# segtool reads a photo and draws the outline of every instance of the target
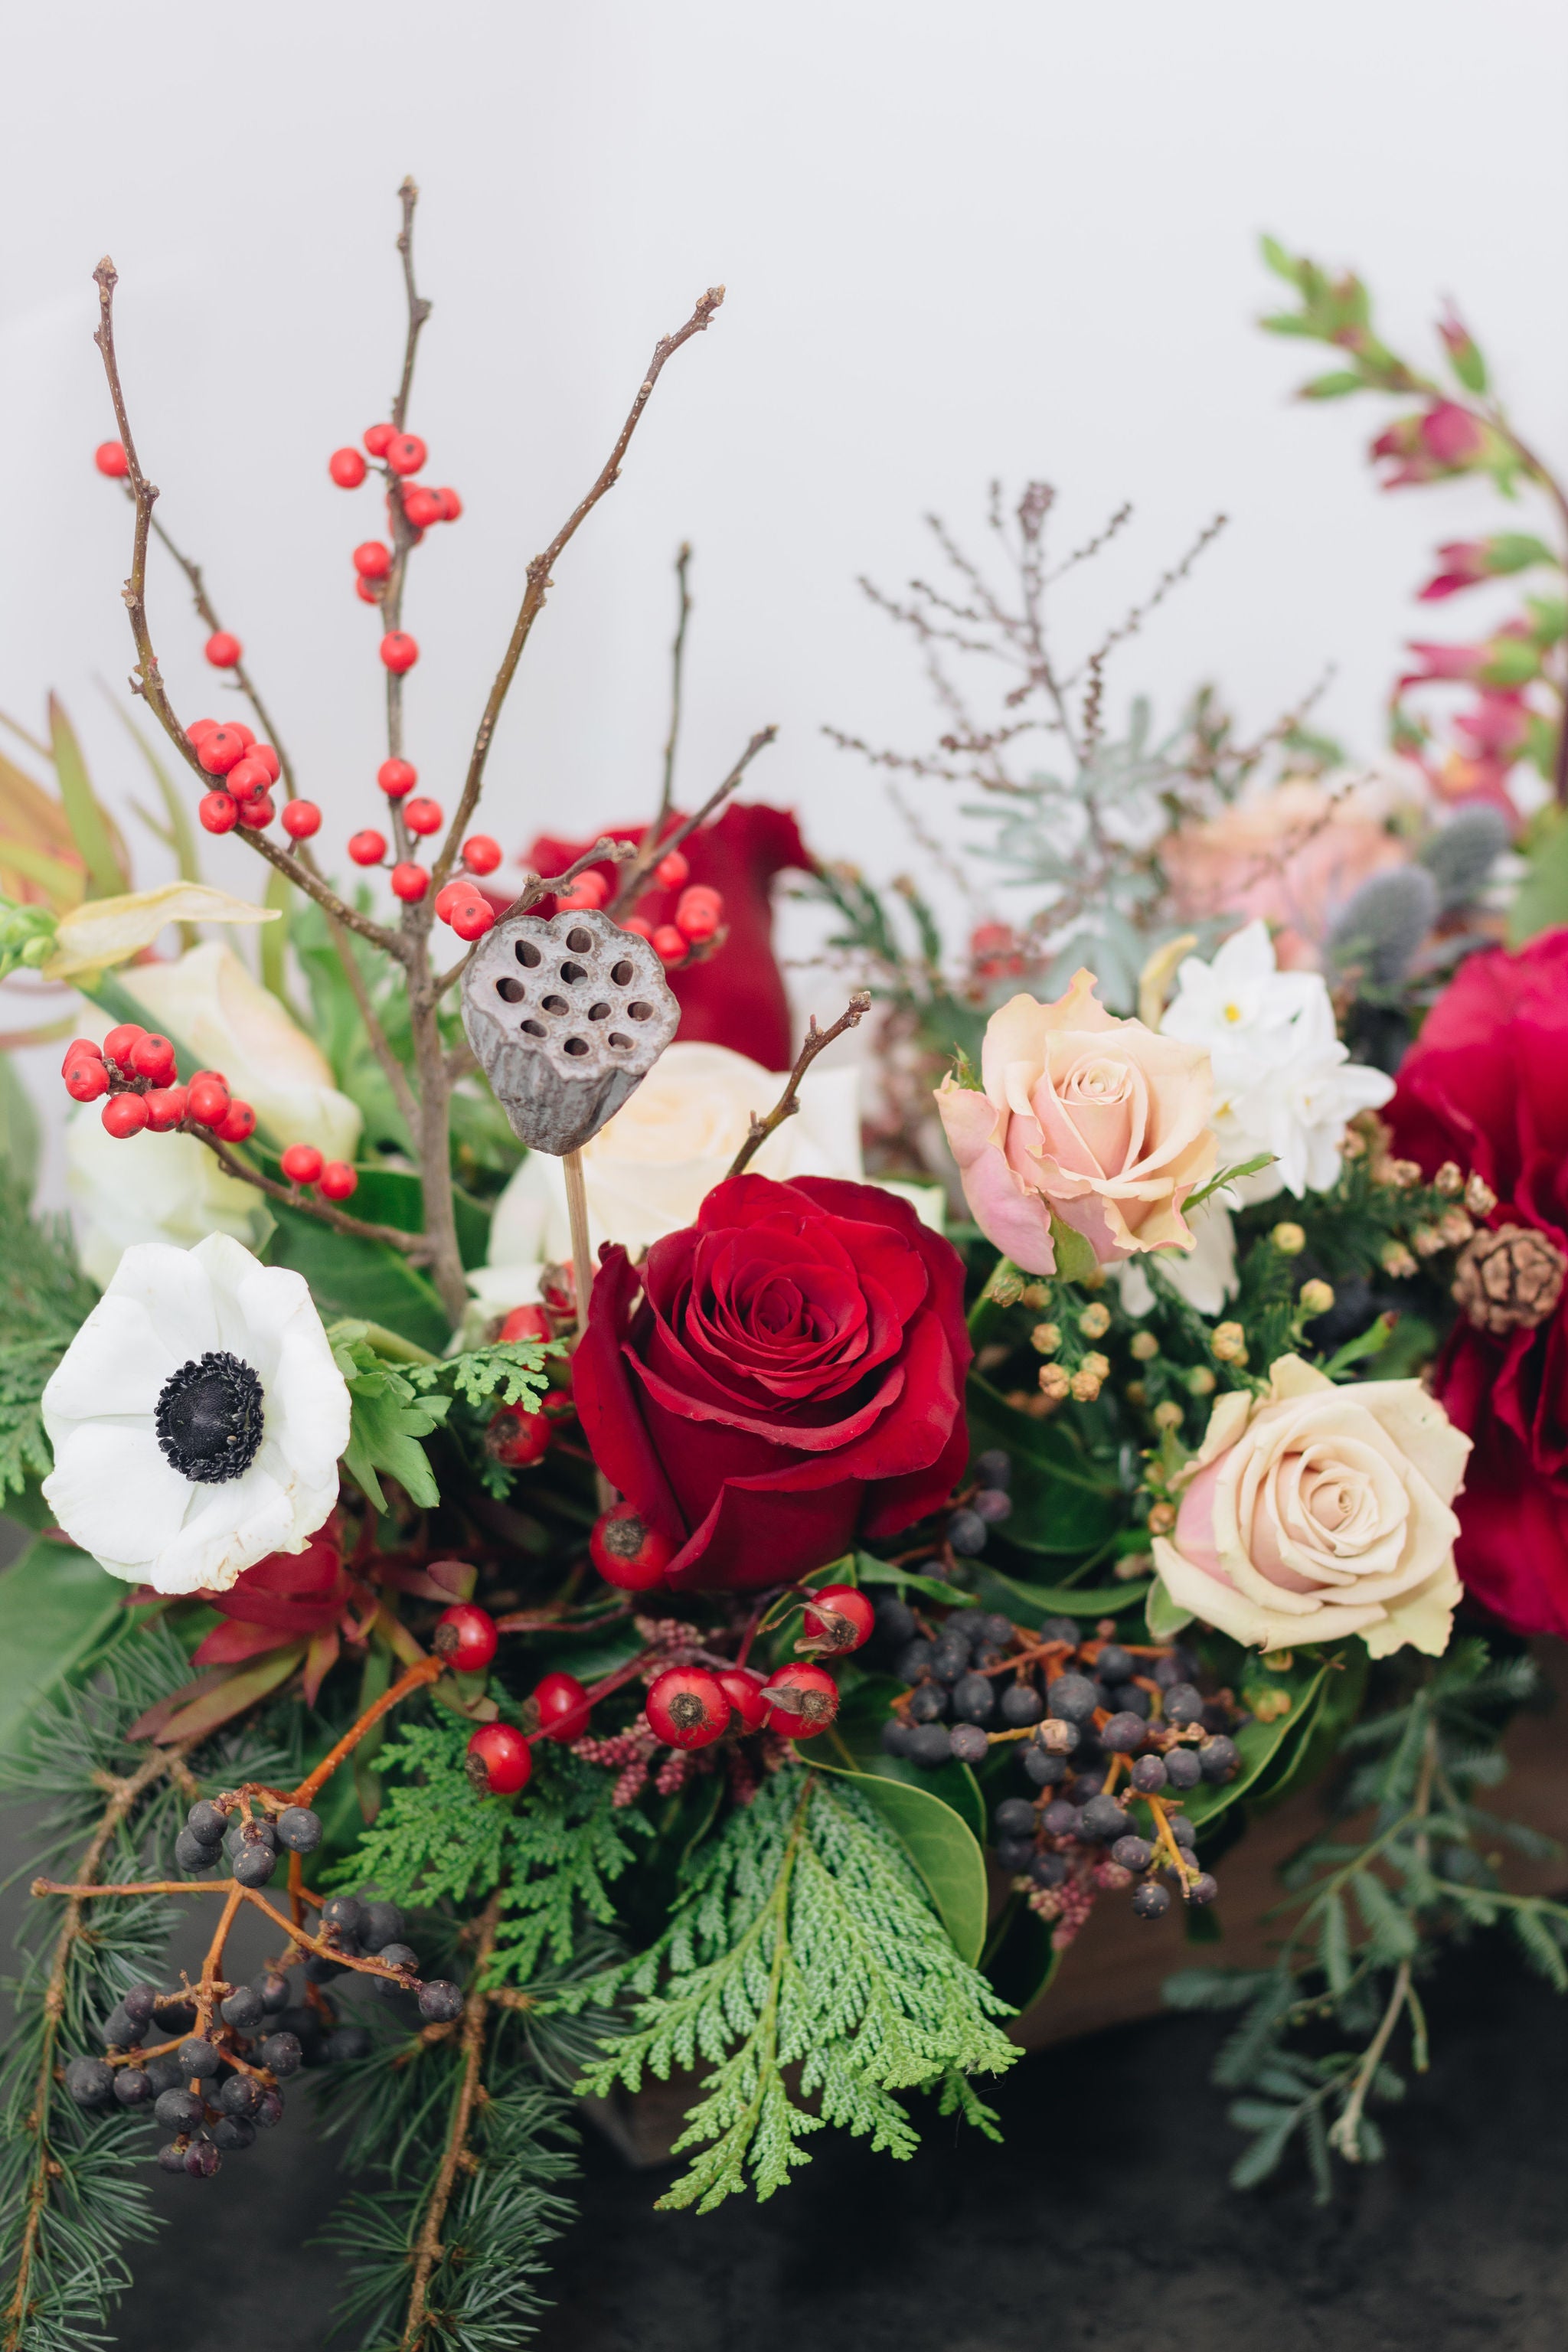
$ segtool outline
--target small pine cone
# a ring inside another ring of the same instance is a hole
[[[1466,1246],[1458,1262],[1452,1296],[1473,1325],[1500,1339],[1518,1329],[1534,1329],[1554,1311],[1562,1296],[1568,1260],[1545,1236],[1533,1229],[1507,1223],[1494,1231],[1480,1232]]]

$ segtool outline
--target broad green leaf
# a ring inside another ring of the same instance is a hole
[[[0,1056],[0,1157],[7,1162],[22,1192],[29,1197],[36,1182],[40,1145],[40,1129],[37,1109],[8,1054]]]
[[[887,1562],[863,1552],[853,1555],[837,1565],[840,1577],[847,1575],[859,1585],[889,1584],[901,1591],[911,1590],[927,1598],[948,1604],[959,1603],[965,1597],[942,1580]]]
[[[307,1276],[318,1308],[325,1317],[350,1316],[382,1324],[435,1354],[440,1354],[450,1339],[450,1326],[434,1286],[392,1246],[339,1234],[284,1204],[273,1204],[276,1226],[265,1252],[269,1263],[290,1266]]]
[[[958,1812],[927,1790],[875,1774],[855,1770],[812,1753],[811,1769],[849,1780],[901,1841],[957,1952],[971,1967],[977,1964],[984,1948],[987,1905],[987,1882],[982,1848]]]
[[[1224,1786],[1204,1781],[1184,1797],[1184,1809],[1196,1829],[1212,1821],[1243,1798],[1282,1792],[1291,1759],[1304,1748],[1321,1707],[1331,1666],[1310,1656],[1287,1675],[1268,1679],[1291,1695],[1290,1712],[1266,1724],[1254,1718],[1234,1735],[1242,1761],[1235,1778]]]
[[[46,891],[60,909],[79,905],[84,891],[81,872],[33,845],[12,840],[0,840],[0,873],[18,875]]]
[[[1142,1581],[1093,1588],[1048,1587],[1022,1582],[990,1568],[983,1568],[978,1580],[982,1597],[1010,1612],[1016,1609],[1038,1620],[1056,1615],[1088,1618],[1116,1615],[1143,1601],[1151,1588]]]
[[[1074,1439],[1058,1424],[1035,1420],[1012,1407],[987,1381],[972,1372],[968,1383],[970,1434],[975,1451],[999,1445],[1011,1455],[1013,1511],[1005,1528],[1006,1541],[1022,1549],[1054,1556],[1080,1556],[1095,1551],[1115,1534],[1121,1517],[1121,1496],[1115,1483],[1096,1474]]]
[[[825,1739],[836,1759],[850,1769],[927,1790],[952,1808],[982,1845],[985,1837],[985,1807],[981,1792],[970,1767],[953,1760],[929,1771],[909,1759],[887,1754],[880,1747],[881,1727],[888,1718],[890,1702],[903,1687],[893,1676],[868,1676],[855,1686]]]
[[[1051,1236],[1055,1252],[1057,1279],[1064,1282],[1079,1283],[1094,1276],[1099,1271],[1099,1261],[1091,1244],[1079,1233],[1053,1214],[1050,1222]]]
[[[28,1721],[55,1687],[81,1669],[128,1620],[124,1606],[130,1585],[109,1574],[86,1554],[62,1543],[39,1537],[0,1577],[0,1753],[14,1752],[24,1743]]]
[[[1020,1897],[1016,1897],[994,1932],[992,1947],[984,1961],[984,1972],[999,1994],[1023,2016],[1047,1993],[1062,1956],[1051,1942],[1055,1923],[1043,1918]]]
[[[52,754],[61,797],[75,842],[87,868],[89,898],[111,898],[126,892],[130,877],[117,857],[104,813],[94,793],[79,742],[62,707],[52,694],[48,705]]]

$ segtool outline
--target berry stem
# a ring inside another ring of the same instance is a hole
[[[437,1655],[431,1655],[412,1665],[363,1713],[295,1791],[289,1801],[294,1806],[310,1807],[321,1788],[379,1719],[414,1692],[436,1681],[444,1670],[445,1662]]]
[[[28,2326],[31,2278],[43,2217],[58,2168],[51,2153],[48,2132],[58,2037],[65,2013],[67,1979],[72,1948],[83,1929],[83,1902],[101,1891],[95,1875],[110,1843],[142,1795],[163,1775],[181,1772],[189,1741],[147,1758],[132,1777],[111,1782],[107,1804],[78,1865],[78,1884],[59,1888],[44,1880],[34,1882],[33,1893],[64,1893],[68,1902],[43,1998],[40,2060],[32,2104],[21,2127],[34,2137],[13,2292],[4,2317],[4,2352],[18,2352]]]
[[[694,815],[681,820],[668,835],[661,832],[665,810],[648,828],[616,895],[605,912],[616,920],[640,897],[652,866],[710,819],[739,785],[754,757],[776,739],[778,727],[772,723],[755,732],[728,774]]]
[[[814,1015],[809,1021],[806,1036],[779,1100],[764,1118],[752,1114],[748,1133],[727,1173],[731,1179],[741,1174],[767,1138],[799,1108],[797,1087],[817,1055],[840,1035],[856,1026],[869,1010],[872,999],[868,991],[855,991],[844,1013],[826,1030],[819,1030]]]
[[[681,715],[685,641],[691,604],[688,584],[688,572],[693,552],[689,542],[683,542],[678,552],[675,564],[679,601],[677,629],[671,650],[671,706],[669,728],[664,750],[661,797],[652,834],[659,835],[673,805],[674,770]]]
[[[468,2156],[468,2139],[477,2097],[480,2095],[479,2078],[489,2000],[482,1981],[497,1938],[502,1889],[496,1889],[480,1916],[473,1971],[463,2013],[460,2073],[447,2140],[414,2246],[415,2266],[405,2329],[400,2339],[400,2352],[422,2352],[426,2341],[430,2280],[443,2254],[442,2226],[458,2173]]]
[[[430,1246],[427,1236],[359,1219],[314,1198],[301,1187],[279,1182],[237,1159],[210,1129],[188,1119],[180,1123],[178,1132],[194,1134],[211,1150],[227,1173],[342,1234],[384,1243],[409,1255],[415,1263],[420,1263]]]
[[[585,1181],[580,1149],[563,1154],[562,1163],[565,1183],[569,1218],[578,1339],[584,1337],[587,1328],[589,1299],[594,1276],[589,1231]]]

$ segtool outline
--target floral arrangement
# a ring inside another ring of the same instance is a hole
[[[1358,771],[1297,711],[1249,745],[1206,688],[1163,740],[1144,703],[1110,736],[1105,671],[1213,533],[1074,662],[1056,654],[1056,583],[1127,521],[1057,562],[1045,485],[989,509],[1002,576],[936,526],[952,583],[878,599],[920,642],[943,714],[933,751],[875,751],[929,873],[882,883],[812,856],[788,813],[732,797],[774,732],[763,727],[692,814],[675,793],[690,551],[681,550],[665,788],[654,815],[585,842],[542,834],[517,863],[477,823],[503,703],[570,542],[612,485],[668,362],[716,320],[721,288],[657,347],[601,473],[534,561],[451,808],[419,790],[406,597],[423,538],[463,516],[408,421],[423,326],[405,184],[404,363],[389,416],[329,457],[331,484],[384,499],[385,530],[352,553],[386,686],[380,814],[333,809],[350,876],[197,566],[163,527],[115,352],[113,266],[96,272],[114,433],[96,458],[131,517],[127,606],[173,881],[142,891],[64,711],[0,775],[0,963],[14,997],[49,1007],[9,1042],[62,1041],[71,1227],[31,1214],[33,1112],[4,1066],[0,1494],[33,1540],[0,1582],[0,1732],[12,1790],[47,1803],[0,2185],[7,2348],[95,2343],[149,2216],[142,2168],[204,2179],[275,2127],[336,2133],[357,2184],[331,2224],[364,2345],[507,2347],[526,2337],[573,2172],[572,2097],[689,2078],[673,2205],[781,2189],[829,2126],[908,2156],[924,2108],[995,2133],[985,2094],[1073,1947],[1113,1913],[1142,1922],[1174,2001],[1245,2012],[1220,2060],[1251,2186],[1300,2147],[1315,2183],[1382,2150],[1376,2115],[1426,2057],[1420,1986],[1446,1939],[1506,1919],[1531,1963],[1568,1988],[1568,1907],[1510,1884],[1500,1854],[1541,1841],[1479,1804],[1535,1678],[1527,1637],[1568,1629],[1568,1137],[1556,1079],[1568,1007],[1563,606],[1542,598],[1470,648],[1426,647],[1394,698],[1394,759]],[[1333,342],[1345,365],[1307,391],[1415,400],[1373,445],[1398,485],[1479,471],[1568,507],[1495,400],[1472,338],[1446,320],[1451,393],[1381,345],[1362,288],[1268,248],[1303,305],[1272,326]],[[1226,1853],[1259,1812],[1310,1785],[1331,1810],[1293,1865],[1272,1964],[1225,1967]],[[224,715],[176,709],[156,654],[154,547],[191,589]],[[769,893],[782,872],[820,911],[824,1004],[795,1051]],[[1428,598],[1556,563],[1565,551],[1512,535],[1446,545]],[[202,877],[202,835],[233,835],[269,868],[253,901]],[[931,839],[904,786],[952,783],[978,837],[963,853]],[[1434,680],[1475,689],[1447,751],[1409,698]],[[183,1910],[212,1922],[195,1973],[164,1958]],[[268,1965],[242,1979],[232,1936],[263,1918]],[[1177,1922],[1215,1965],[1179,1967]],[[866,1059],[820,1058],[858,1027]]]

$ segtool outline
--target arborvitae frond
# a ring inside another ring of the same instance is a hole
[[[901,1847],[855,1790],[797,1769],[777,1774],[748,1810],[739,1810],[696,1863],[689,1897],[655,1947],[604,1981],[641,1995],[636,2028],[613,2043],[584,2087],[603,2095],[618,2080],[636,2090],[646,2068],[659,2077],[703,2060],[711,2069],[677,2149],[708,2145],[660,2203],[710,2210],[752,2178],[760,2198],[772,2194],[807,2157],[798,2140],[826,2124],[838,2124],[900,2157],[912,2153],[918,2138],[896,2091],[940,2087],[952,2073],[1002,2072],[1019,2053],[990,2020],[1008,2011],[983,1978],[961,1960],[931,1908]],[[788,2087],[785,2071],[799,2065],[798,2090]],[[816,2095],[817,2113],[800,2104]]]
[[[492,1977],[528,1983],[545,1950],[557,1966],[571,1961],[576,1936],[586,1920],[608,1927],[616,1916],[607,1889],[634,1860],[631,1840],[652,1835],[647,1818],[634,1809],[613,1810],[614,1778],[542,1741],[535,1744],[533,1778],[520,1798],[478,1797],[462,1769],[468,1728],[447,1719],[405,1727],[384,1748],[379,1766],[389,1780],[381,1811],[335,1879],[347,1885],[373,1883],[396,1901],[426,1905],[479,1900],[506,1882]]]
[[[42,1476],[53,1465],[38,1407],[42,1391],[99,1294],[78,1268],[68,1225],[62,1220],[35,1221],[28,1213],[28,1202],[6,1162],[0,1161],[0,1496],[23,1489],[29,1475]]]

